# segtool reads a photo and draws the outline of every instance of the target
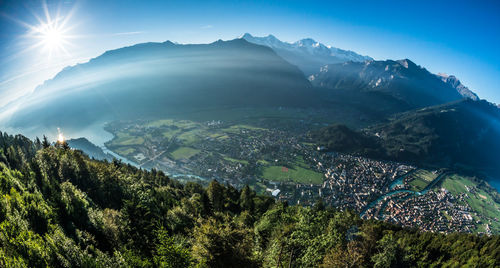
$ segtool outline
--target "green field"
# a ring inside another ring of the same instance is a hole
[[[231,162],[244,164],[247,165],[248,163],[248,161],[247,160],[243,160],[232,158],[225,156],[224,159]]]
[[[182,130],[178,129],[174,130],[168,130],[164,132],[162,133],[164,134],[162,134],[164,138],[169,139],[170,139],[179,134]]]
[[[114,146],[123,146],[138,145],[142,145],[144,142],[144,138],[140,137],[136,137],[124,132],[118,132],[115,138],[111,141],[111,145]]]
[[[186,128],[194,128],[198,126],[198,124],[194,122],[186,120],[162,119],[164,120],[158,120],[150,122],[145,125],[147,127],[154,127],[171,126],[175,126],[179,128],[185,129]]]
[[[321,184],[323,181],[323,174],[303,168],[298,166],[294,166],[293,168],[289,168],[288,171],[284,171],[282,166],[270,166],[264,168],[263,173],[263,178],[270,181],[290,181],[307,184],[305,183]]]
[[[200,132],[200,130],[198,129],[194,129],[181,133],[177,138],[183,142],[183,144],[188,145],[194,144],[200,140],[198,136],[198,135]]]
[[[263,165],[269,165],[269,162],[265,160],[261,159],[256,161],[258,162],[256,163]]]
[[[118,148],[114,150],[117,154],[125,156],[128,156],[134,153],[135,151],[135,149],[133,148]]]
[[[228,128],[224,129],[225,131],[229,131],[245,129],[252,130],[265,130],[267,129],[252,126],[243,124],[237,124],[239,125],[234,125]]]
[[[470,189],[476,186],[475,182],[465,177],[458,175],[454,174],[445,177],[441,183],[441,186],[449,191],[454,195],[457,196],[461,193],[466,193],[465,202],[476,212],[480,215],[483,215],[491,219],[496,219],[500,220],[500,204],[496,203],[490,194],[484,190],[479,188],[473,188],[476,190],[472,191],[467,190],[466,186]],[[482,220],[483,224],[485,223],[489,223],[493,229],[500,230],[500,222],[494,220],[490,220],[486,221]],[[480,229],[484,229],[484,226],[480,226]]]
[[[171,157],[176,160],[184,159],[188,159],[193,156],[200,152],[200,150],[188,147],[180,147],[170,153]]]
[[[461,193],[467,192],[467,190],[465,186],[471,187],[475,185],[472,181],[469,180],[464,177],[454,174],[453,175],[449,175],[444,178],[441,183],[441,186],[449,191],[454,195],[457,195]]]
[[[421,169],[414,171],[411,175],[409,175],[407,179],[410,180],[409,185],[411,186],[409,190],[417,191],[421,191],[439,175],[438,173],[434,174],[433,172],[427,170]]]
[[[229,138],[229,136],[225,134],[227,133],[220,131],[222,130],[212,130],[208,131],[208,134],[204,133],[205,135],[213,139],[217,139],[222,140],[220,139],[225,139]]]

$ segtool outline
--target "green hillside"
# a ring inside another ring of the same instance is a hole
[[[363,155],[368,157],[379,158],[408,162],[430,168],[441,168],[445,167],[468,172],[473,172],[495,177],[499,175],[498,161],[500,149],[498,142],[500,134],[500,109],[494,105],[485,101],[462,100],[460,101],[407,112],[393,116],[388,122],[369,127],[362,132],[351,130],[344,126],[333,125],[311,133],[312,141],[329,149],[341,152]]]
[[[441,234],[420,232],[414,229],[405,229],[382,222],[361,220],[358,215],[349,211],[340,212],[332,208],[325,208],[321,202],[310,208],[275,202],[270,196],[258,195],[247,186],[240,190],[211,181],[207,188],[195,183],[182,184],[165,176],[162,172],[141,170],[117,161],[109,162],[92,160],[63,144],[50,145],[47,141],[31,141],[20,135],[12,136],[1,133],[0,139],[0,266],[5,267],[319,267],[344,267],[347,262],[356,267],[460,266],[498,267],[500,263],[500,237],[463,234]]]

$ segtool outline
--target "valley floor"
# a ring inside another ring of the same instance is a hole
[[[151,121],[142,120],[110,123],[105,128],[115,136],[112,140],[106,143],[107,148],[144,168],[162,170],[182,180],[188,181],[194,178],[205,182],[214,179],[228,183],[239,188],[247,184],[260,193],[266,193],[291,204],[312,205],[321,199],[326,204],[342,209],[350,209],[360,212],[363,218],[381,219],[402,225],[437,232],[449,232],[453,231],[492,234],[500,234],[500,198],[499,193],[478,179],[459,175],[447,170],[426,170],[402,163],[387,161],[381,161],[343,154],[323,152],[307,139],[307,130],[316,127],[306,120],[299,120],[288,125],[279,119],[226,121],[220,120],[201,121],[174,119],[164,119]]]

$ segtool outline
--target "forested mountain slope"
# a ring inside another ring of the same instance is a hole
[[[317,102],[318,98],[301,71],[281,58],[270,48],[250,43],[242,39],[219,41],[210,44],[188,45],[175,44],[169,41],[162,43],[144,43],[109,51],[87,62],[66,68],[35,90],[12,116],[10,125],[17,129],[33,127],[81,127],[103,120],[133,119],[149,117],[160,117],[183,111],[195,111],[212,108],[222,109],[226,107],[309,107]]]
[[[355,266],[393,267],[438,265],[496,267],[500,265],[500,237],[462,234],[445,234],[423,233],[413,229],[406,229],[376,221],[363,221],[355,213],[337,211],[333,208],[325,208],[320,201],[312,208],[276,203],[271,197],[257,195],[247,187],[240,190],[211,181],[207,189],[196,183],[181,184],[160,172],[140,170],[116,161],[111,162],[91,160],[79,151],[70,149],[65,143],[52,146],[46,140],[33,142],[20,135],[13,137],[3,133],[0,137],[0,266],[43,267],[151,267],[155,266],[168,267],[286,267],[344,267],[346,263]]]
[[[332,150],[378,158],[382,158],[409,162],[434,168],[445,167],[486,174],[490,176],[498,176],[500,172],[498,167],[499,161],[499,153],[498,137],[500,137],[500,109],[494,105],[484,101],[464,100],[412,111],[393,116],[389,122],[370,127],[363,132],[356,132],[341,126],[333,126],[317,131],[312,134],[313,139],[321,146],[325,146]]]

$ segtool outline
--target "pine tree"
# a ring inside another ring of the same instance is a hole
[[[211,204],[215,212],[216,211],[222,211],[224,207],[224,190],[223,186],[219,184],[216,180],[212,180],[214,181],[211,181],[207,189],[207,194],[209,198]]]
[[[50,147],[50,142],[49,142],[47,137],[45,135],[43,136],[43,140],[42,144],[43,148],[47,148]]]
[[[251,212],[253,211],[255,206],[253,198],[255,197],[255,192],[251,190],[249,186],[247,185],[246,184],[242,190],[241,189],[240,200],[240,207],[241,205],[242,209],[247,210]]]
[[[71,149],[68,143],[64,140],[64,141],[61,142],[61,145],[63,149],[67,150]]]
[[[35,142],[35,146],[36,150],[38,150],[42,148],[42,145],[40,139],[37,137],[36,136]]]

